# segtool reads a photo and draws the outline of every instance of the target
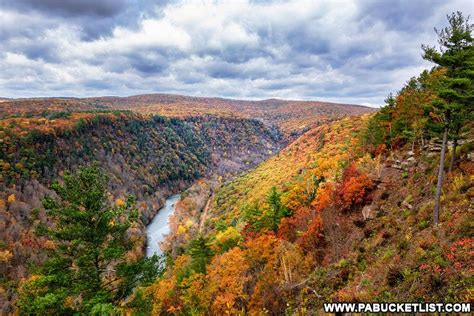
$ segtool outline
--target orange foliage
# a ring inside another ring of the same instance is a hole
[[[190,261],[190,257],[185,255],[181,255],[175,260],[173,268],[169,272],[173,277],[162,278],[157,282],[147,289],[148,294],[153,298],[153,314],[158,315],[163,311],[167,311],[171,313],[175,312],[179,312],[181,308],[179,297],[176,293],[177,293],[177,283],[176,276],[182,274],[182,272],[189,263]]]
[[[234,248],[220,256],[215,257],[209,265],[207,276],[209,283],[208,291],[212,298],[211,303],[211,313],[216,315],[235,314],[242,310],[245,306],[248,298],[244,291],[246,283],[251,279],[248,275],[249,266],[244,256],[244,251],[237,247]]]
[[[124,206],[125,204],[125,203],[124,199],[120,198],[117,198],[115,202],[116,205],[119,206]]]
[[[248,247],[247,255],[252,271],[259,271],[258,275],[255,275],[256,279],[255,287],[253,288],[249,303],[249,314],[262,314],[265,309],[271,314],[282,314],[287,306],[288,299],[291,295],[293,289],[305,279],[309,274],[314,264],[311,256],[305,256],[298,246],[278,238],[271,234],[265,234],[245,243]]]
[[[342,181],[337,187],[337,199],[336,204],[344,210],[346,211],[357,205],[359,205],[366,201],[368,198],[369,193],[372,189],[374,184],[367,174],[359,172],[355,163],[350,164],[344,171]]]
[[[313,201],[312,206],[314,206],[318,212],[321,212],[324,208],[328,206],[333,202],[334,198],[333,196],[334,194],[335,187],[333,183],[324,183],[323,185],[318,188],[316,199]]]

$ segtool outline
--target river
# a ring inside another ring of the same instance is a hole
[[[160,255],[164,252],[160,249],[160,244],[164,239],[170,230],[169,225],[169,216],[173,213],[176,202],[180,199],[180,195],[178,194],[170,197],[165,201],[164,207],[159,210],[156,216],[152,219],[151,223],[147,227],[147,248],[146,253],[147,257],[151,257],[155,254]]]

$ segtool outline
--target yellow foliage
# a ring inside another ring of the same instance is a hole
[[[210,295],[209,291],[206,291],[205,289],[207,281],[205,275],[201,273],[196,273],[183,280],[181,286],[186,288],[186,291],[182,294],[180,298],[184,305],[190,305],[188,306],[196,305],[209,306],[211,301]]]
[[[187,219],[185,223],[185,227],[188,228],[192,227],[193,225],[193,221],[191,219]]]
[[[125,203],[124,199],[120,198],[117,198],[115,202],[116,205],[119,206],[124,206],[125,204]]]
[[[8,162],[4,162],[2,165],[2,170],[6,172],[6,171],[10,170],[11,166]]]
[[[457,175],[459,176],[454,177],[454,178],[451,184],[451,190],[456,193],[460,192],[461,189],[465,183],[464,178],[462,174]]]
[[[216,234],[215,238],[215,242],[217,246],[223,245],[229,242],[236,241],[234,242],[239,243],[242,238],[240,231],[236,228],[232,226],[229,226],[225,231],[219,232]]]
[[[47,249],[55,249],[56,246],[54,242],[50,240],[47,240],[44,244],[44,248]]]
[[[187,232],[187,230],[185,226],[181,225],[179,225],[178,228],[178,232],[179,234],[183,234]]]
[[[10,194],[12,195],[9,195],[7,200],[9,204],[10,203],[14,202],[16,201],[16,197],[15,194]]]
[[[282,190],[286,192],[282,197],[283,204],[291,209],[297,208],[309,202],[307,198],[312,195],[311,177],[324,177],[327,182],[335,181],[340,174],[344,164],[356,157],[359,150],[360,141],[358,133],[369,117],[361,117],[341,120],[312,129],[299,138],[275,156],[264,162],[253,170],[237,178],[229,184],[223,186],[216,194],[217,208],[222,215],[221,219],[230,222],[233,218],[241,216],[240,211],[244,205],[252,205],[258,201],[262,203],[259,207],[265,207],[265,197],[272,186],[276,186],[278,190]]]
[[[9,262],[13,255],[10,250],[3,250],[5,251],[0,251],[0,262],[5,262],[3,263]]]

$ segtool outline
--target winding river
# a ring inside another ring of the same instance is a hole
[[[151,257],[155,254],[160,255],[164,252],[160,249],[160,244],[164,239],[164,237],[168,234],[170,230],[169,225],[169,216],[173,213],[176,202],[180,199],[180,195],[179,194],[169,197],[165,202],[165,206],[159,210],[157,214],[150,223],[147,227],[147,248],[146,253],[147,257]]]

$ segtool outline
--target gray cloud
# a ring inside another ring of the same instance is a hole
[[[101,17],[114,16],[125,8],[126,0],[83,0],[79,1],[75,0],[16,0],[14,1],[4,0],[0,3],[8,8],[12,8],[20,10],[36,10],[44,12],[48,14],[56,14],[67,17],[72,17],[84,15],[90,16],[89,15]]]
[[[360,12],[360,18],[362,18],[374,21],[380,21],[385,24],[390,28],[394,28],[400,31],[410,32],[413,31],[419,31],[419,26],[425,22],[431,20],[434,12],[443,4],[447,2],[444,0],[419,0],[415,1],[409,0],[387,1],[373,0],[368,1],[362,1],[359,8]]]
[[[206,3],[136,0],[42,0],[0,0],[0,68],[0,97],[125,95],[158,92],[257,99],[274,97],[298,99],[311,99],[380,105],[388,92],[398,90],[405,81],[431,65],[421,59],[420,44],[436,44],[433,27],[445,25],[445,15],[457,9],[472,14],[472,4],[467,0],[455,0],[450,2],[421,0],[417,1],[347,1],[343,3],[331,1],[309,2],[252,1],[248,2]]]

